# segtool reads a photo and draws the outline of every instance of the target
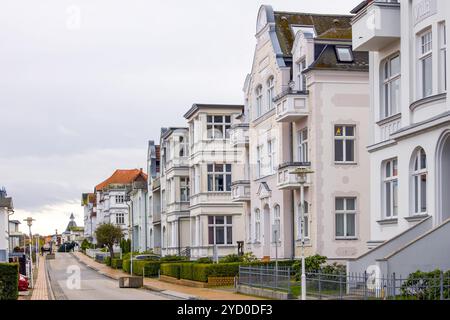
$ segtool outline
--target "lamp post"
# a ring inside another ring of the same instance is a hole
[[[32,251],[32,235],[31,228],[33,221],[35,221],[36,220],[31,217],[27,217],[29,218],[22,220],[25,221],[26,221],[29,228],[29,240],[30,238],[29,246],[30,264],[30,272],[31,284],[31,288],[34,288],[33,271]]]
[[[303,167],[294,170],[291,174],[297,175],[300,186],[300,197],[301,219],[301,266],[302,270],[301,277],[301,300],[306,300],[306,282],[305,261],[304,250],[305,238],[304,211],[305,213],[304,206],[304,186],[307,181],[307,175],[313,173],[310,169]]]

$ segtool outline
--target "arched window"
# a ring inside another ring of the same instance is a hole
[[[263,92],[262,87],[260,84],[256,89],[256,116],[258,117],[262,115],[262,106]]]
[[[412,187],[414,215],[426,214],[427,210],[427,160],[425,151],[421,148],[413,153],[413,158],[412,165],[413,163],[412,174]]]
[[[309,239],[309,205],[307,201],[304,201],[302,207],[300,203],[298,206],[298,214],[297,225],[298,239],[302,241],[302,232],[304,227],[304,235],[305,239]],[[302,210],[304,210],[304,212],[303,216],[304,220],[302,222]]]
[[[383,205],[384,219],[390,219],[398,217],[398,162],[397,158],[386,161],[383,165]]]
[[[275,242],[279,242],[281,238],[281,218],[280,207],[279,205],[275,205],[274,208],[274,230],[278,231],[277,232],[276,235],[277,233],[276,239],[274,239]],[[274,235],[275,237],[275,234]]]
[[[260,241],[261,237],[261,214],[259,209],[256,209],[255,214],[255,239],[258,243]]]
[[[274,105],[273,101],[274,95],[274,78],[273,76],[269,78],[267,82],[267,98],[268,110],[269,110],[273,109]]]

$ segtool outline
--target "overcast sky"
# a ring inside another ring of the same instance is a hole
[[[2,2],[0,13],[0,128],[2,136],[0,151],[0,187],[5,186],[14,203],[16,212],[11,218],[21,220],[30,215],[36,219],[33,230],[42,234],[64,231],[71,212],[75,213],[77,224],[83,225],[83,211],[80,205],[81,192],[91,192],[95,185],[108,177],[117,168],[145,168],[147,140],[158,139],[161,126],[185,126],[183,115],[194,102],[207,103],[242,103],[242,88],[246,74],[250,71],[255,43],[255,27],[258,8],[263,4],[271,4],[275,11],[294,11],[347,14],[360,0],[331,1],[327,0],[274,0],[268,1],[236,0],[219,1],[203,0],[72,0],[16,0]]]

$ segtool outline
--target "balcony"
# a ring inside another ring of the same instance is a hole
[[[232,189],[231,194],[232,198],[232,202],[243,202],[250,201],[251,196],[250,193],[250,182],[249,180],[245,180],[243,181],[236,181],[232,183]]]
[[[276,105],[276,121],[281,122],[294,122],[308,116],[309,115],[308,104],[307,105],[308,92],[302,91],[296,91],[288,90],[275,98],[274,101]]]
[[[378,51],[394,41],[400,39],[400,3],[397,1],[387,0],[379,1],[372,1],[364,7],[359,7],[354,10],[353,13],[357,13],[352,22],[353,46],[354,51]]]
[[[229,203],[231,199],[231,192],[206,192],[202,193],[199,193],[191,196],[190,201],[191,208],[192,206],[203,205],[209,205]]]
[[[240,124],[236,124],[231,127],[230,134],[230,141],[233,147],[247,147],[249,144],[249,124],[247,123],[244,123]]]
[[[295,169],[302,168],[310,168],[312,164],[304,162],[289,162],[279,166],[277,178],[277,183],[278,189],[283,190],[296,190],[300,188],[300,185],[298,176],[292,173]],[[305,187],[311,185],[311,175],[307,175],[307,181]]]

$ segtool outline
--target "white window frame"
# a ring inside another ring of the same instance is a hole
[[[304,128],[297,131],[297,143],[298,145],[297,150],[297,154],[298,162],[302,162],[304,163],[309,162],[309,161],[308,139],[309,135],[308,128]]]
[[[385,60],[382,64],[382,85],[381,92],[382,102],[381,119],[384,119],[399,113],[400,109],[401,82],[401,58],[399,52]],[[398,105],[394,105],[394,99],[393,101],[392,91],[396,82],[399,82],[398,95],[399,100]],[[392,67],[392,63],[395,59],[399,59],[399,73],[393,73]]]
[[[257,178],[263,177],[262,176],[262,146],[257,146],[256,154],[257,158],[256,165],[257,163]]]
[[[125,201],[125,196],[123,195],[117,195],[116,194],[115,199],[116,204],[123,204]]]
[[[336,46],[336,55],[339,62],[344,63],[350,63],[354,61],[353,52],[352,53],[352,48],[348,46]],[[342,54],[344,53],[339,50],[343,50],[347,51],[348,55],[349,55],[348,59],[341,59],[343,58]]]
[[[411,179],[412,177],[412,207],[413,215],[426,215],[427,213],[428,199],[427,195],[428,185],[428,177],[427,160],[427,156],[423,148],[419,148],[413,155],[412,168]],[[425,179],[425,189],[424,200],[422,197],[422,179]],[[424,161],[425,163],[423,167],[422,163],[422,156],[425,156]],[[425,207],[423,211],[422,205],[422,201],[425,201]]]
[[[298,90],[301,91],[306,91],[306,75],[303,73],[307,68],[306,60],[307,59],[303,58],[299,60],[297,64],[297,72]]]
[[[304,221],[302,221],[301,212],[301,204],[298,204],[297,209],[297,237],[298,241],[302,241],[302,230],[303,226],[306,226],[305,231],[305,241],[310,239],[309,224],[309,203],[306,201],[303,202],[303,207],[305,211],[304,214]]]
[[[256,209],[255,212],[255,242],[259,243],[261,240],[261,211],[258,209]]]
[[[263,103],[263,90],[262,85],[258,85],[255,91],[256,99],[256,116],[259,117],[262,115],[263,109],[262,111]]]
[[[116,224],[119,225],[124,225],[125,223],[125,214],[123,213],[116,213]]]
[[[336,164],[356,164],[356,129],[357,131],[356,125],[334,125],[334,160]],[[342,146],[343,157],[342,161],[337,159],[336,148],[336,143],[339,139],[343,141]],[[348,142],[353,142],[353,159],[348,161],[346,151]],[[353,135],[348,135],[347,128],[353,128]],[[342,134],[340,135],[337,134],[337,130],[338,126],[342,128]]]
[[[419,92],[421,98],[425,98],[433,95],[433,86],[434,88],[433,79],[433,33],[432,29],[428,29],[417,36],[418,40],[418,74]],[[431,88],[429,93],[425,92],[426,89],[425,84],[425,64],[428,59],[431,59],[431,75],[430,84]]]
[[[232,165],[225,163],[211,163],[207,165],[207,170],[208,188],[208,192],[231,192],[232,170]],[[222,176],[224,190],[218,190],[218,185],[216,185],[216,177],[220,177],[218,176]],[[217,171],[217,166],[222,166],[222,171]],[[212,181],[212,184],[209,183],[211,177]],[[227,180],[231,183],[228,185]]]
[[[382,168],[383,168],[382,172],[383,182],[382,190],[383,198],[382,202],[383,212],[383,219],[394,219],[398,217],[398,170],[399,170],[397,157],[384,162]],[[388,187],[390,196],[389,199],[386,191]]]
[[[357,197],[336,197],[335,200],[335,238],[338,240],[352,240],[357,238],[358,231],[357,228]],[[343,222],[344,231],[343,229],[344,236],[337,236],[337,216],[341,214],[344,217]],[[347,223],[349,216],[353,216],[354,222],[354,235],[349,235],[347,228]],[[343,200],[343,204],[344,206],[342,210],[338,210],[337,206],[337,202],[339,199]],[[354,209],[348,209],[348,201],[353,199],[354,203]]]
[[[447,38],[446,21],[439,23],[439,48],[440,64],[439,68],[440,72],[440,92],[442,93],[447,92],[447,66],[448,68],[447,59]]]
[[[188,140],[186,136],[179,136],[179,156],[183,158],[189,156],[189,144]]]
[[[233,241],[233,216],[231,215],[227,215],[225,216],[208,216],[208,244],[211,245],[232,245]],[[224,230],[224,243],[217,243],[217,228],[223,228]],[[224,221],[223,225],[217,223],[217,218],[219,217],[223,217]],[[213,237],[213,243],[210,243],[210,235],[211,229],[212,227]],[[231,229],[231,240],[229,243],[228,234],[228,229]],[[210,220],[212,218],[213,222],[211,224]],[[230,218],[231,222],[230,223],[228,218]]]
[[[272,110],[273,109],[275,105],[273,101],[274,96],[275,84],[275,80],[273,76],[272,76],[268,79],[267,84],[267,98],[268,110]]]
[[[270,173],[275,173],[277,169],[277,150],[276,139],[272,139],[267,141],[267,149],[268,161]]]
[[[187,177],[181,177],[180,180],[180,201],[183,202],[189,202],[190,193],[189,182],[189,178]]]
[[[207,136],[208,140],[225,140],[230,139],[231,120],[231,116],[229,115],[207,115]],[[216,131],[215,128],[218,127],[221,129],[222,134],[220,137],[219,132],[221,131]],[[221,120],[215,118],[219,118],[220,116]]]

